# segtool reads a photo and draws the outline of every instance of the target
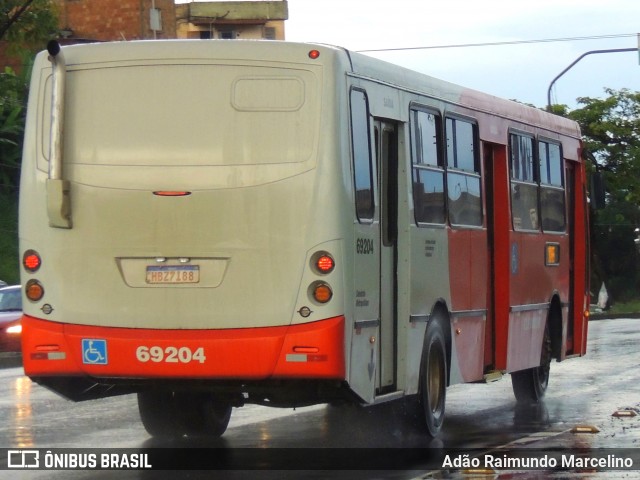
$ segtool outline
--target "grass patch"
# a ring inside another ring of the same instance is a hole
[[[607,312],[607,313],[616,314],[640,313],[640,299],[636,299],[625,302],[615,302]]]

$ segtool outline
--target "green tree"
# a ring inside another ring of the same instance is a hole
[[[18,266],[17,199],[26,107],[30,69],[35,51],[40,50],[57,30],[57,17],[53,2],[49,0],[0,0],[0,40],[6,47],[6,53],[18,61],[21,66],[17,72],[5,65],[0,65],[0,279],[12,283],[18,283]]]
[[[27,79],[26,74],[17,75],[11,68],[5,67],[4,72],[0,73],[0,192],[16,188],[18,184],[24,126],[24,116],[27,91]]]
[[[0,65],[0,189],[16,188],[21,156],[24,123],[24,118],[30,68],[35,50],[40,50],[57,30],[57,18],[53,2],[49,0],[0,0],[0,41],[7,45],[7,54],[19,59],[23,68],[17,73],[8,66]]]
[[[41,49],[48,39],[57,31],[58,25],[57,11],[54,2],[50,0],[0,0],[0,39],[8,42],[8,53],[17,56],[21,56],[26,52],[30,52]]]
[[[26,96],[26,90],[23,79],[12,71],[9,67],[5,67],[4,72],[0,73],[0,279],[13,284],[18,283],[18,268],[17,197],[24,128],[24,100]]]
[[[567,114],[581,125],[586,150],[592,154],[604,176],[607,187],[607,201],[604,209],[593,212],[591,222],[592,236],[591,240],[592,256],[592,285],[596,291],[604,280],[613,299],[625,301],[639,296],[640,279],[636,249],[634,243],[634,229],[640,226],[640,92],[632,92],[626,89],[619,90],[605,89],[607,97],[603,99],[584,97],[577,100],[581,107]]]

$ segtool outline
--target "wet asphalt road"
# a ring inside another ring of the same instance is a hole
[[[53,471],[0,471],[0,478],[257,478],[335,478],[341,476],[335,471],[305,471],[269,472],[268,452],[291,455],[291,448],[305,448],[304,453],[317,452],[319,457],[338,454],[344,448],[355,448],[354,456],[368,452],[369,458],[385,451],[374,449],[473,448],[487,450],[506,445],[534,448],[640,448],[640,415],[619,417],[611,416],[617,411],[640,413],[640,320],[619,319],[589,322],[589,348],[587,357],[552,364],[550,385],[543,405],[531,408],[517,408],[508,376],[495,383],[453,386],[447,392],[447,420],[439,439],[431,440],[421,428],[411,404],[402,403],[386,404],[368,408],[320,406],[286,410],[247,406],[234,410],[229,428],[221,440],[208,444],[183,442],[169,443],[150,438],[140,423],[135,396],[125,396],[75,404],[58,397],[24,377],[21,367],[4,367],[0,372],[0,448],[24,449],[97,448],[170,448],[217,447],[233,452],[254,451],[261,455],[249,455],[249,461],[267,463],[248,466],[252,471],[175,472]],[[346,472],[342,478],[421,478],[440,475],[416,465],[412,470],[397,469],[386,473],[368,471]],[[628,476],[627,472],[592,474],[587,478],[633,478],[640,473],[639,469]],[[595,426],[598,433],[570,433],[575,426]]]

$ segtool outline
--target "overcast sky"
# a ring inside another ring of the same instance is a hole
[[[429,46],[628,34],[640,33],[640,0],[634,0],[401,0],[289,0],[289,19],[286,24],[286,38],[292,41],[316,41],[335,44],[355,50],[368,49]],[[546,104],[547,87],[553,78],[578,57],[586,51],[621,48],[638,48],[638,39],[633,36],[624,38],[525,44],[489,47],[471,47],[382,52],[368,54],[456,83],[496,95],[542,106]],[[555,103],[564,103],[574,107],[576,98],[581,96],[604,97],[604,88],[640,90],[640,70],[638,52],[589,55],[556,82],[552,98]]]
[[[542,107],[546,105],[547,89],[554,77],[584,52],[595,50],[638,47],[638,38],[634,35],[640,31],[640,0],[288,0],[289,16],[285,29],[287,40],[335,44],[354,50],[433,46],[633,34],[629,37],[575,41],[536,43],[487,47],[473,47],[415,50],[368,53],[373,56],[465,86]],[[553,103],[564,103],[575,109],[577,96],[605,97],[604,88],[640,90],[640,69],[638,52],[589,55],[556,82],[552,97]]]

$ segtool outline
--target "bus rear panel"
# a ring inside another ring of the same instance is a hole
[[[25,301],[24,334],[25,373],[75,400],[85,398],[87,382],[141,385],[147,379],[205,379],[249,381],[276,379],[345,379],[343,284],[344,264],[341,257],[340,222],[331,203],[341,201],[331,182],[319,182],[339,172],[334,166],[321,163],[334,147],[319,136],[323,125],[323,63],[308,58],[308,48],[294,47],[273,53],[258,42],[229,47],[196,42],[177,42],[163,49],[146,42],[66,47],[62,176],[70,185],[69,228],[54,227],[47,213],[53,201],[47,195],[50,174],[53,74],[45,53],[38,56],[34,68],[22,181],[20,238],[23,253],[39,257],[37,271],[24,270],[24,283],[35,282],[43,292],[41,299]],[[329,272],[322,271],[313,263],[323,255],[336,264]],[[326,285],[332,298],[315,300],[313,289]]]

